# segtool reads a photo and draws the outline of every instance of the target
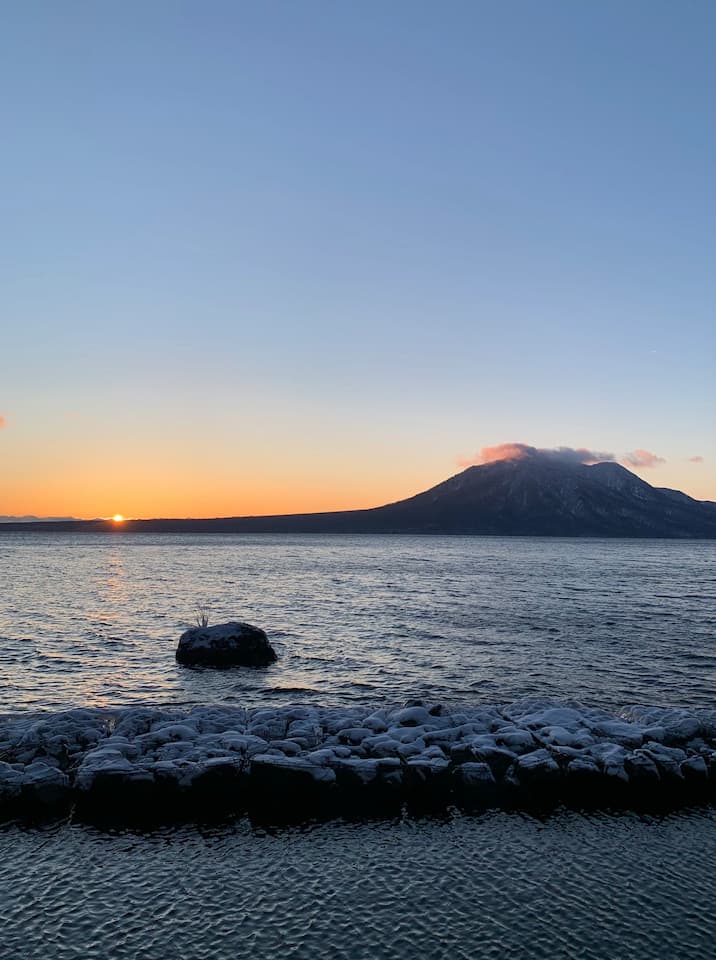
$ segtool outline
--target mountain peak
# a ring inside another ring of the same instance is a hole
[[[473,466],[415,497],[371,511],[371,515],[393,520],[397,531],[408,527],[416,532],[444,532],[504,535],[663,537],[716,537],[716,511],[683,495],[679,497],[653,487],[622,465],[610,460],[585,465],[574,458],[531,448],[526,453]]]
[[[634,489],[654,489],[645,481],[619,463],[612,461],[604,461],[586,466],[590,473],[591,477],[615,489],[626,489],[630,487]]]

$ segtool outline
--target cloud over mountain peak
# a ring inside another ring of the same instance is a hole
[[[458,465],[464,468],[475,465],[480,465],[498,461],[520,460],[535,457],[544,457],[567,463],[587,465],[607,461],[617,462],[632,468],[650,468],[666,462],[665,459],[650,451],[638,448],[618,458],[611,452],[595,450],[583,447],[577,448],[566,446],[550,448],[540,448],[520,442],[509,442],[482,448],[479,453],[469,458],[458,458]]]

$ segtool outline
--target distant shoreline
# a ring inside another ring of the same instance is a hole
[[[157,535],[194,534],[222,535],[235,534],[343,536],[390,536],[532,538],[570,539],[575,540],[664,540],[697,541],[716,540],[716,535],[710,533],[686,535],[598,531],[592,532],[572,533],[561,530],[550,531],[540,530],[418,529],[392,529],[368,522],[363,525],[345,523],[341,514],[313,514],[282,517],[127,520],[119,523],[109,520],[43,521],[0,523],[0,533],[46,533],[50,534],[79,533],[110,534],[116,536],[131,534]]]

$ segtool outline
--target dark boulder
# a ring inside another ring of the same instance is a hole
[[[224,667],[233,666],[263,667],[275,662],[277,658],[276,654],[263,630],[244,622],[232,622],[211,626],[191,628],[181,635],[176,653],[176,660],[183,665]]]
[[[299,822],[310,817],[323,816],[330,813],[332,797],[335,788],[336,776],[333,770],[328,767],[315,764],[304,757],[292,757],[275,754],[261,754],[253,757],[250,764],[248,780],[248,800],[249,812],[254,820],[273,822]]]
[[[523,803],[526,807],[534,804],[551,803],[556,802],[563,784],[561,769],[548,750],[542,748],[520,756],[512,767],[505,775],[505,784],[512,795],[512,800]]]
[[[453,769],[453,786],[459,805],[470,807],[489,807],[497,804],[499,793],[498,785],[492,770],[486,762],[473,762],[469,761],[461,764]]]

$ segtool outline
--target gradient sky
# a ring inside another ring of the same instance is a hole
[[[482,448],[512,441],[547,447],[563,445],[615,452],[646,450],[667,462],[637,470],[648,482],[716,500],[716,57],[716,5],[710,0],[576,3],[572,0],[243,2],[12,0],[3,4],[0,43],[2,143],[0,166],[0,514],[173,516],[228,515],[368,506],[410,495],[453,474]]]

